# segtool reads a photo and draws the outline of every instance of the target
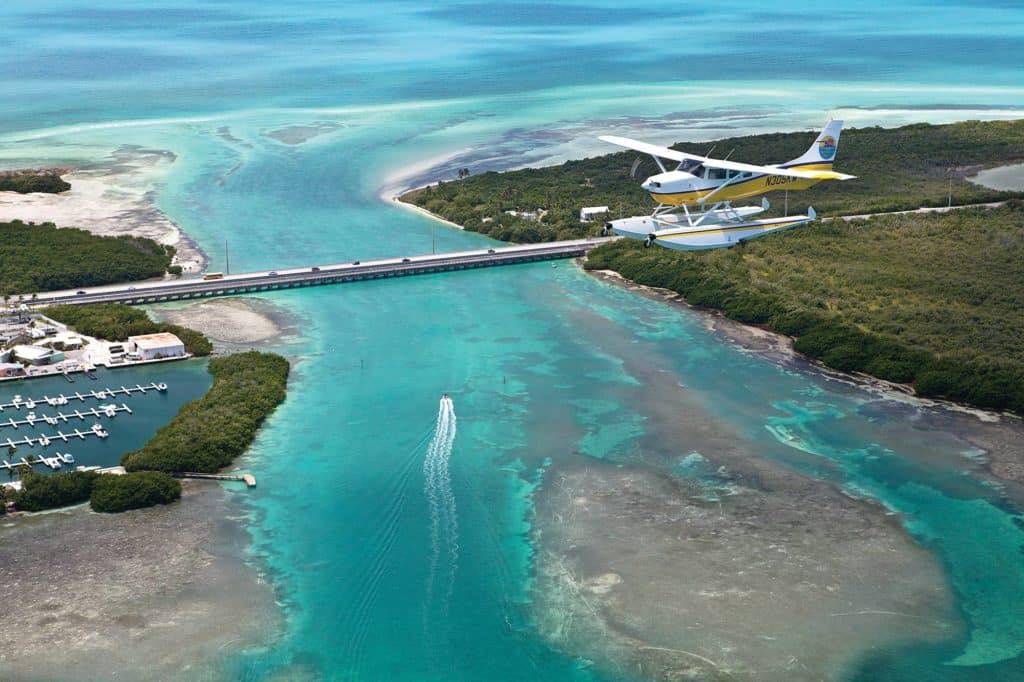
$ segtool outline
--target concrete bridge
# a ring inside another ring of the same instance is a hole
[[[589,250],[618,238],[610,237],[490,248],[479,250],[367,261],[330,264],[228,275],[212,280],[189,278],[166,281],[123,284],[41,293],[23,301],[32,305],[114,303],[140,304],[216,296],[224,296],[310,286],[371,280],[540,261],[573,258],[585,255]]]

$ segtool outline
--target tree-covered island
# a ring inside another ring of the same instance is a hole
[[[16,221],[0,222],[0,294],[10,297],[38,292],[84,287],[161,277],[167,272],[179,272],[178,267],[171,264],[175,251],[174,246],[162,245],[151,239],[131,236],[99,236],[77,228],[58,228],[52,223],[35,224]]]
[[[51,168],[49,169],[25,169],[0,171],[0,192],[7,191],[24,194],[37,192],[57,194],[71,189],[71,185],[60,177],[70,171],[64,168]]]
[[[835,168],[859,176],[853,182],[821,184],[788,197],[791,211],[812,205],[824,216],[854,215],[929,207],[1006,201],[997,209],[964,209],[949,213],[893,215],[853,221],[822,221],[725,250],[686,252],[644,247],[638,242],[623,239],[590,252],[587,269],[611,269],[638,283],[676,291],[692,305],[719,310],[737,321],[760,325],[795,338],[795,348],[833,368],[912,385],[919,395],[945,398],[982,407],[1024,413],[1024,357],[1018,340],[1024,332],[1024,206],[1024,193],[990,190],[967,180],[979,170],[1024,160],[1024,121],[966,122],[947,125],[917,124],[894,129],[870,128],[844,130]],[[657,171],[650,160],[629,151],[544,168],[474,175],[408,193],[401,198],[467,228],[507,241],[530,242],[576,238],[596,234],[602,225],[579,221],[579,207],[608,205],[613,217],[649,214],[654,203],[639,187],[639,180]],[[813,133],[783,133],[718,140],[715,154],[753,163],[779,162],[800,155],[813,138]],[[677,144],[677,149],[705,154],[713,144]],[[771,214],[782,215],[783,195],[774,193]],[[642,160],[634,175],[630,173],[638,156]]]

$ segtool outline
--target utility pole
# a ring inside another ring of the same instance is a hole
[[[784,211],[784,215],[788,217],[788,190],[789,189],[785,190]]]
[[[229,253],[227,240],[225,240],[225,274],[230,274]]]

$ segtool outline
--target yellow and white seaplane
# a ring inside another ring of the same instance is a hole
[[[809,208],[806,214],[756,220],[750,218],[769,209],[768,200],[764,198],[760,206],[732,207],[732,201],[779,190],[803,190],[825,180],[847,180],[856,177],[832,171],[843,121],[831,120],[805,154],[784,164],[762,166],[708,158],[617,136],[600,136],[602,141],[651,155],[662,172],[643,181],[642,186],[658,204],[651,216],[639,216],[609,221],[601,234],[613,233],[643,240],[646,247],[655,244],[673,249],[692,250],[728,247],[742,241],[791,228],[815,220],[815,209]],[[677,162],[676,168],[668,170],[662,160]]]

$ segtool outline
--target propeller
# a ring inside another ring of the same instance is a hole
[[[631,178],[635,179],[636,173],[642,162],[642,157],[637,157],[634,161],[631,167],[629,174]]]

